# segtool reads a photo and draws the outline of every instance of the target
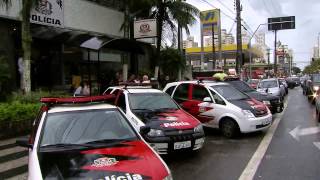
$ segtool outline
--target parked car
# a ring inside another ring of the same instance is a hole
[[[117,100],[115,101],[115,105],[119,106],[126,114],[128,118],[132,121],[136,129],[139,129],[144,126],[150,127],[151,129],[149,133],[143,135],[146,141],[160,154],[165,154],[182,150],[198,150],[202,148],[205,140],[205,136],[202,125],[198,120],[182,109],[177,105],[173,99],[165,93],[159,90],[147,87],[129,86],[119,86],[117,87],[109,87],[105,92],[106,95],[108,93],[117,95]]]
[[[315,99],[316,113],[316,119],[319,123],[320,121],[320,95],[319,97],[320,93],[320,89],[319,91],[318,89],[316,99]]]
[[[306,85],[306,94],[308,98],[311,102],[315,102],[314,101],[317,96],[317,92],[320,88],[320,74],[312,74],[311,76],[310,74],[310,78],[311,79],[307,80]]]
[[[95,97],[61,98],[42,98],[41,102],[46,104],[41,109],[33,124],[33,129],[30,138],[16,140],[18,145],[29,148],[29,166],[28,179],[32,180],[41,179],[155,179],[159,180],[168,179],[172,179],[168,167],[155,151],[150,147],[133,127],[131,123],[120,109],[116,107],[102,102],[109,99],[111,96],[99,96]],[[140,129],[142,134],[148,133],[149,129],[145,127]]]
[[[247,83],[250,84],[248,85],[254,89],[256,89],[259,82],[259,79],[249,79]]]
[[[246,133],[263,130],[269,127],[272,121],[272,115],[268,108],[262,103],[250,97],[226,83],[205,81],[184,81],[182,82],[178,82],[168,83],[164,89],[164,91],[170,95],[181,107],[200,120],[205,126],[210,127],[219,128],[224,135],[230,138],[235,137],[240,133]]]
[[[271,95],[266,93],[262,93],[257,91],[248,85],[248,84],[241,80],[232,78],[233,79],[226,79],[226,82],[230,84],[237,89],[245,93],[252,98],[264,103],[270,109],[272,113],[274,113],[278,112],[278,113],[282,112],[284,107],[283,102],[279,97]]]
[[[272,79],[265,79],[263,80],[258,84],[257,91],[263,93],[267,93],[275,96],[280,97],[280,98],[283,103],[285,95],[285,91],[284,84],[283,86],[279,80],[280,79],[274,78],[270,78]]]
[[[284,86],[286,95],[288,94],[288,85],[285,79],[283,78],[279,78],[280,83]]]

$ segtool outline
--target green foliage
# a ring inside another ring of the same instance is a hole
[[[25,121],[29,121],[35,118],[36,115],[41,105],[40,103],[35,104],[29,103],[22,103],[18,101],[13,101],[15,102],[7,103],[0,103],[0,122],[9,122],[20,121],[18,122]]]
[[[46,91],[39,91],[37,92],[32,92],[29,94],[16,93],[16,92],[11,95],[10,101],[13,102],[17,101],[21,103],[31,103],[35,104],[39,103],[40,98],[43,97],[66,97],[71,96],[65,92],[54,91],[50,92]]]
[[[310,74],[320,72],[320,59],[315,59],[308,67],[307,65],[303,71],[304,74]]]
[[[301,73],[301,69],[298,67],[293,67],[292,70],[294,73],[294,74],[298,74]]]
[[[178,69],[184,70],[186,62],[184,57],[180,54],[179,50],[172,48],[168,48],[167,46],[167,48],[162,50],[160,53],[160,66],[165,75],[168,75],[173,78],[177,78],[178,73]]]

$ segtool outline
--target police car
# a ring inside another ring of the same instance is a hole
[[[160,154],[165,154],[182,150],[198,150],[202,148],[205,139],[202,125],[198,120],[182,109],[165,93],[159,90],[146,86],[135,86],[131,85],[127,86],[109,87],[103,94],[113,94],[117,96],[117,100],[115,101],[115,105],[119,106],[126,114],[128,118],[132,121],[136,129],[140,129],[141,126],[146,126],[151,128],[150,132],[143,135],[146,141]]]
[[[269,109],[262,103],[250,97],[226,83],[219,82],[199,80],[197,81],[187,81],[168,83],[163,91],[169,94],[181,107],[201,121],[205,126],[219,128],[226,137],[236,137],[240,132],[245,133],[264,130],[270,126],[272,122],[272,115]]]
[[[28,179],[32,180],[47,179],[81,179],[114,180],[118,179],[127,180],[141,180],[145,179],[166,180],[172,180],[169,169],[159,156],[143,139],[140,135],[133,127],[121,110],[114,106],[106,104],[100,101],[105,101],[115,98],[110,95],[108,96],[85,97],[73,98],[42,98],[40,102],[44,103],[33,125],[33,130],[29,139],[21,139],[17,141],[18,145],[29,148],[29,168]],[[141,134],[148,133],[149,128],[141,128]]]

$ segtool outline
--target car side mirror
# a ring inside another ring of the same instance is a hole
[[[28,137],[24,137],[16,140],[16,144],[22,147],[29,148],[33,149],[31,148],[33,148],[33,144],[30,144],[29,141]]]
[[[204,102],[212,103],[213,102],[211,98],[210,97],[206,97],[203,99],[203,103]]]
[[[151,128],[147,126],[141,126],[140,129],[140,134],[143,135],[148,134],[150,132]]]

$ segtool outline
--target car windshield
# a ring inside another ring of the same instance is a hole
[[[99,141],[116,140],[131,140],[138,139],[136,134],[128,123],[124,116],[116,109],[108,110],[102,109],[104,110],[93,110],[71,111],[65,112],[49,113],[46,119],[43,131],[41,140],[40,147],[62,144],[82,144]]]
[[[320,82],[320,74],[316,75],[313,75],[313,82]]]
[[[256,91],[252,88],[246,83],[242,81],[229,81],[231,82],[227,82],[236,88],[237,89],[243,92],[247,92]]]
[[[235,88],[231,86],[227,85],[218,85],[214,86],[210,86],[216,91],[223,97],[227,100],[238,100],[247,99],[250,97],[245,94],[241,92]]]
[[[259,80],[257,79],[252,79],[248,80],[248,83],[251,84],[255,84],[259,83]]]
[[[271,80],[273,81],[264,81],[260,82],[259,86],[257,87],[262,88],[271,88],[278,87],[277,81],[275,80]]]
[[[129,100],[130,106],[132,110],[152,110],[152,111],[164,109],[178,109],[178,107],[175,103],[167,94],[163,93],[137,93],[133,94],[130,94],[129,96]]]

